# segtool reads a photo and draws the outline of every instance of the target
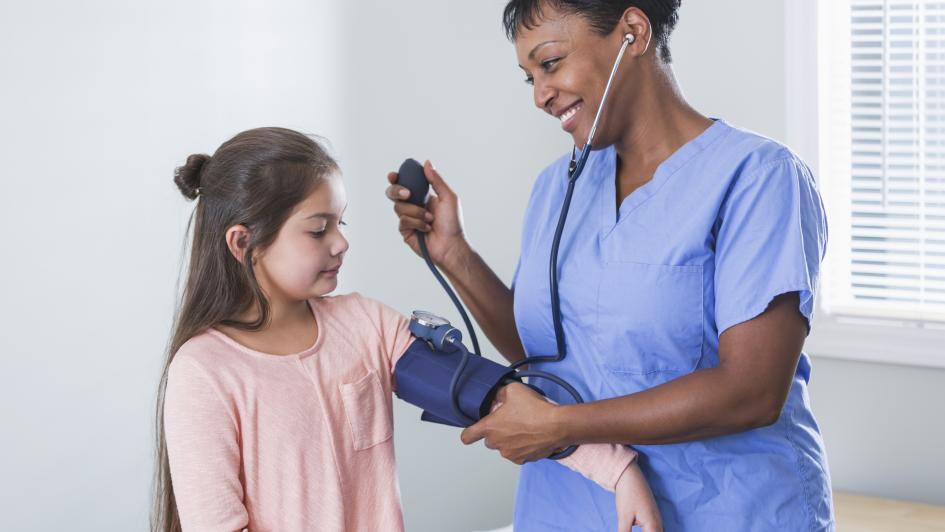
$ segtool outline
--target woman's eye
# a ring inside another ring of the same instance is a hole
[[[557,64],[561,59],[560,57],[556,57],[545,60],[540,63],[540,67],[544,72],[548,72],[552,71]],[[534,77],[530,75],[527,75],[524,82],[529,85],[534,85]]]
[[[346,226],[348,225],[346,221],[342,220],[339,220],[339,226]]]
[[[314,238],[318,239],[322,238],[325,234],[326,230],[323,230],[319,231],[313,231],[308,233]]]
[[[551,70],[560,60],[560,58],[552,58],[541,62],[541,66],[543,70],[547,72]]]

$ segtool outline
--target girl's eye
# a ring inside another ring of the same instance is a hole
[[[327,232],[328,228],[317,231],[310,231],[309,234],[314,238],[319,239],[324,237]],[[346,226],[349,224],[343,220],[339,220],[338,226]]]
[[[527,76],[524,81],[526,84],[530,85],[534,85],[534,78],[531,76]]]

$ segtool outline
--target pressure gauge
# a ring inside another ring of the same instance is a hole
[[[453,334],[457,340],[461,340],[461,334],[445,319],[429,312],[417,310],[412,313],[409,328],[410,332],[416,337],[428,341],[438,349],[443,349],[443,343],[447,334]]]
[[[418,324],[431,329],[446,325],[450,325],[449,321],[441,317],[426,311],[418,310],[412,311],[412,321],[416,321]]]

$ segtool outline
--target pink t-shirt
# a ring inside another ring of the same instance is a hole
[[[249,349],[213,328],[187,341],[177,352],[169,370],[164,415],[173,489],[184,531],[285,531],[404,530],[393,449],[392,378],[394,365],[413,340],[404,317],[392,309],[358,294],[318,298],[309,302],[320,331],[314,345],[298,354],[277,356]],[[563,463],[611,490],[636,453],[621,446],[585,445]]]

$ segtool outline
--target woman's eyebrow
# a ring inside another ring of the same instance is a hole
[[[559,40],[551,40],[540,43],[533,48],[527,57],[531,60],[534,60],[534,55],[537,53],[538,49],[546,45],[554,43],[563,42]]]

